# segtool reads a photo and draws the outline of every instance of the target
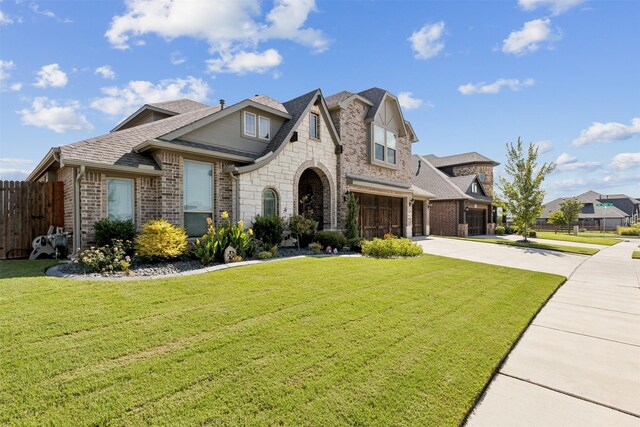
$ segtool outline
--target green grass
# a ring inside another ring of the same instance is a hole
[[[0,279],[0,425],[202,425],[458,425],[522,330],[564,277],[427,255],[410,259],[310,258],[275,262],[186,277],[145,281],[81,281],[41,277],[43,263],[0,262],[0,269],[20,277]]]
[[[612,246],[622,241],[621,239],[600,237],[594,236],[592,237],[584,235],[587,233],[581,233],[577,236],[564,233],[560,233],[537,231],[537,238],[552,240],[574,242],[578,243],[595,244],[608,246]]]
[[[637,250],[632,253],[632,259],[640,259],[640,250]]]
[[[593,255],[599,251],[599,249],[582,247],[578,247],[543,243],[535,243],[530,241],[527,243],[497,238],[470,238],[450,237],[455,239],[475,241],[484,243],[499,244],[527,248],[547,250],[584,255]]]
[[[606,232],[591,231],[587,231],[585,232],[579,232],[579,235],[585,237],[607,237],[620,238],[620,236],[615,232],[608,231]]]

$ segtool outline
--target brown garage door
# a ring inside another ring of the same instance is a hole
[[[371,239],[375,237],[382,237],[387,233],[392,233],[397,236],[402,236],[403,202],[402,198],[364,194],[356,194],[359,201],[360,207],[359,227],[361,236],[366,239]]]
[[[412,214],[413,224],[412,232],[413,236],[420,236],[424,235],[424,201],[414,201]]]
[[[468,226],[468,235],[481,235],[486,234],[486,220],[485,216],[486,212],[484,209],[469,209],[467,214]]]

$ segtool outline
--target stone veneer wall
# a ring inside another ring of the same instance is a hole
[[[343,147],[343,154],[339,157],[338,174],[338,195],[343,194],[347,189],[346,175],[351,174],[404,183],[411,184],[411,142],[408,136],[397,138],[397,168],[388,168],[371,164],[369,151],[368,128],[369,124],[365,123],[363,119],[369,107],[358,100],[352,100],[345,109],[335,109],[331,111],[331,116],[335,126],[339,130]],[[389,195],[405,198],[405,213],[404,224],[405,232],[410,234],[412,223],[412,213],[407,204],[408,198],[407,193],[397,192]],[[346,203],[341,202],[343,198],[339,196],[338,227],[343,228],[346,221]],[[376,192],[376,194],[383,194],[383,192]]]
[[[493,166],[490,164],[471,164],[469,165],[454,166],[452,169],[453,176],[464,176],[473,174],[477,175],[481,173],[485,173],[485,180],[482,184],[484,190],[487,195],[492,196],[493,194],[493,183],[494,185]]]
[[[458,236],[459,208],[459,201],[441,201],[433,200],[429,213],[430,229],[431,234],[436,235]]]
[[[309,139],[309,115],[303,118],[297,129],[298,135],[298,142],[285,142],[286,146],[273,160],[264,166],[254,171],[238,175],[240,216],[247,224],[251,224],[256,215],[262,214],[262,195],[265,188],[273,188],[278,195],[278,214],[286,218],[298,212],[298,180],[304,170],[311,167],[320,175],[324,183],[329,184],[324,186],[326,210],[324,215],[325,229],[336,229],[337,200],[342,200],[336,183],[337,156],[335,152],[335,146],[323,117],[320,114],[320,140]],[[318,107],[313,106],[310,111],[320,113]]]

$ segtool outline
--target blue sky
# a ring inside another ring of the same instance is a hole
[[[505,144],[519,138],[539,144],[542,161],[556,161],[560,167],[544,183],[549,198],[590,190],[640,196],[640,2],[565,0],[464,1],[341,1],[283,0],[191,1],[187,0],[69,1],[0,0],[0,179],[22,179],[50,148],[108,132],[124,117],[145,103],[184,97],[214,104],[223,97],[228,105],[259,93],[284,101],[318,87],[327,96],[342,90],[360,91],[377,85],[399,96],[421,142],[414,145],[414,153],[444,155],[474,150],[504,163]]]

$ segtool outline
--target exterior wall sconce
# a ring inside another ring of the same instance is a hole
[[[351,193],[351,192],[347,190],[344,194],[343,198],[343,202],[344,201],[346,202],[348,198]]]

